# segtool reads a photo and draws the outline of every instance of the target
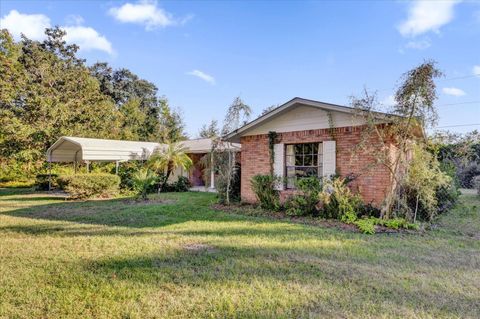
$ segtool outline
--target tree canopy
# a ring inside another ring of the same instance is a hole
[[[35,172],[43,166],[46,149],[62,135],[102,138],[123,139],[151,141],[178,140],[184,137],[184,126],[180,113],[171,110],[166,99],[157,97],[158,89],[154,84],[139,77],[127,69],[114,70],[105,63],[97,63],[90,67],[86,66],[86,61],[77,56],[78,46],[74,44],[67,44],[64,39],[66,34],[64,30],[57,27],[45,30],[47,38],[42,41],[34,41],[23,36],[20,41],[15,41],[6,29],[0,32],[0,179],[7,179],[13,174],[27,175]]]

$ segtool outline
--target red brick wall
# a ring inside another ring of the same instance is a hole
[[[337,171],[342,177],[352,173],[357,177],[350,185],[353,191],[358,192],[366,203],[371,202],[376,205],[380,205],[384,199],[388,188],[391,186],[391,177],[387,168],[379,165],[375,165],[374,158],[368,154],[356,151],[353,155],[352,151],[361,139],[361,133],[362,127],[343,127],[334,129],[334,133],[336,144],[336,167]],[[257,174],[269,174],[270,169],[269,162],[269,158],[268,135],[262,135],[246,136],[241,138],[242,149],[241,154],[241,192],[242,200],[248,202],[255,202],[256,198],[251,189],[250,182],[251,178]],[[318,130],[299,131],[282,133],[278,133],[278,142],[287,144],[292,143],[306,143],[327,141],[333,139],[330,129],[320,129]],[[281,191],[282,199],[293,192],[290,190]]]

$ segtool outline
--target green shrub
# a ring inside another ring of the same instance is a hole
[[[259,202],[261,208],[269,210],[278,210],[280,207],[280,202],[279,191],[275,189],[276,184],[280,182],[279,178],[268,175],[256,175],[252,177],[251,183],[252,189],[256,196]]]
[[[36,176],[35,185],[35,189],[44,191],[49,190],[49,179],[51,182],[51,187],[54,188],[58,185],[57,184],[56,180],[58,176],[57,174],[50,174],[52,175],[46,174],[37,174]]]
[[[341,220],[345,222],[354,222],[357,218],[357,213],[362,203],[361,197],[359,195],[353,194],[346,184],[345,178],[335,178],[333,180],[324,180],[322,191],[319,196],[323,208],[320,213],[323,218],[332,218]]]
[[[295,195],[287,198],[284,205],[285,205],[285,211],[287,215],[292,216],[302,216],[307,214],[305,207],[309,206],[305,197],[301,195]]]
[[[139,161],[126,161],[128,162],[123,162],[119,164],[118,175],[121,179],[120,186],[121,189],[132,190],[134,190],[135,186],[135,184],[133,180],[133,176],[142,169],[143,163]],[[114,166],[111,172],[111,174],[115,173],[115,168]]]
[[[359,219],[353,222],[353,224],[357,226],[362,233],[367,234],[374,234],[375,232],[375,218],[369,218],[365,219]]]
[[[289,197],[285,203],[286,213],[293,216],[308,215],[313,215],[317,213],[317,205],[319,201],[319,194],[322,189],[322,185],[320,179],[316,177],[310,177],[306,178],[302,178],[297,180],[295,184],[296,188],[299,193]]]
[[[133,188],[137,195],[137,197],[141,198],[145,200],[147,199],[147,195],[151,186],[155,184],[157,180],[157,176],[151,171],[147,169],[142,169],[132,175],[131,180],[133,184]]]
[[[105,173],[89,173],[85,174],[81,174],[60,176],[57,179],[59,186],[69,194],[71,198],[78,199],[82,199],[94,197],[108,197],[116,195],[119,191],[120,177],[116,175]]]
[[[171,188],[172,188],[174,192],[186,192],[190,189],[191,185],[191,184],[188,178],[184,176],[178,176],[178,177],[177,181],[171,184]]]

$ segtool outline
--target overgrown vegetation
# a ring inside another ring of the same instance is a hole
[[[285,203],[285,208],[286,214],[292,216],[315,215],[317,214],[318,210],[317,206],[319,202],[319,194],[322,190],[322,184],[319,178],[313,177],[298,179],[295,183],[298,194],[288,197]]]
[[[65,175],[57,177],[57,180],[59,187],[67,192],[72,199],[83,199],[95,197],[111,197],[119,193],[120,178],[116,175],[104,173],[90,173],[88,174]]]
[[[279,191],[275,189],[276,184],[280,182],[278,178],[274,176],[270,175],[256,175],[252,177],[251,183],[251,187],[256,196],[261,208],[268,210],[278,210],[280,207],[280,200]]]

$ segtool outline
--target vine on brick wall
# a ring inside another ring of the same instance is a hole
[[[331,111],[327,111],[327,114],[329,126],[329,133],[332,139],[332,140],[336,140],[335,132],[335,128],[333,118]]]

